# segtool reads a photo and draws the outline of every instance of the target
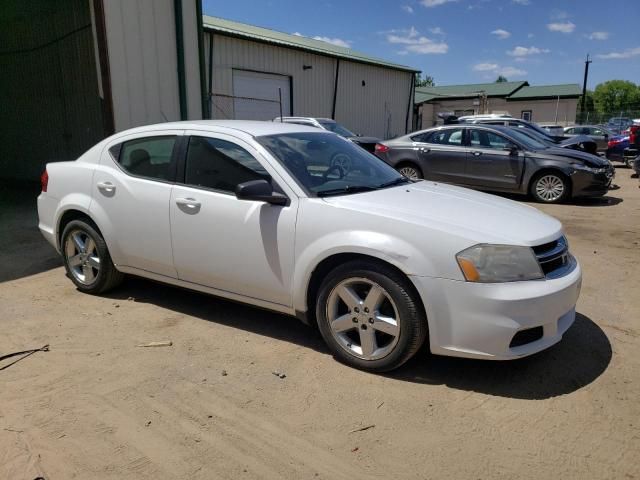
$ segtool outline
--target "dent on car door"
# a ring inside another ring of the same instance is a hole
[[[508,139],[492,131],[479,129],[469,129],[469,150],[467,174],[474,185],[482,187],[508,189],[517,187],[520,181],[524,162],[524,157],[522,153],[511,148],[516,146]]]
[[[147,132],[143,135],[131,135],[108,144],[102,154],[100,164],[96,169],[93,179],[93,191],[90,212],[100,227],[109,247],[112,258],[117,265],[131,267],[175,278],[176,274],[173,264],[170,235],[169,216],[169,202],[175,174],[176,156],[176,146],[183,131]]]
[[[278,174],[250,144],[229,135],[191,132],[184,158],[183,182],[176,184],[172,192],[170,212],[174,262],[180,279],[224,291],[282,305],[290,305],[297,199],[279,179]],[[240,200],[235,197],[235,188],[239,183],[266,178],[291,199],[288,206],[271,205],[264,202]]]
[[[428,144],[421,145],[423,148],[419,150],[419,153],[425,176],[425,178],[453,183],[463,184],[467,183],[465,172],[468,148],[464,144],[464,128],[456,128],[452,129],[446,129],[434,132],[428,139]]]

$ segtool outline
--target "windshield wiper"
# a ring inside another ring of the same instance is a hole
[[[377,187],[360,185],[358,186],[349,186],[321,191],[316,193],[318,197],[322,197],[336,195],[356,193],[371,191],[379,189]]]
[[[403,176],[395,179],[388,182],[383,183],[379,185],[378,184],[378,188],[385,188],[389,187],[406,183],[412,181],[408,178]]]

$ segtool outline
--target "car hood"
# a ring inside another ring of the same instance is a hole
[[[577,145],[583,143],[588,143],[597,144],[591,137],[584,135],[576,135],[569,138],[560,141],[559,144],[563,147],[567,147]]]
[[[545,150],[538,151],[538,153],[544,156],[563,157],[572,160],[578,160],[594,168],[603,168],[609,166],[609,161],[599,156],[578,150],[554,147],[551,147]]]
[[[498,243],[533,246],[549,242],[561,236],[562,226],[560,222],[532,207],[494,195],[487,194],[464,188],[428,181],[420,181],[415,183],[365,193],[325,198],[325,201],[337,207],[358,211],[364,214],[372,214],[444,231],[463,237],[473,243]]]
[[[383,141],[382,140],[375,137],[354,136],[356,137],[348,137],[348,139],[356,143],[361,144],[371,144],[380,143]]]

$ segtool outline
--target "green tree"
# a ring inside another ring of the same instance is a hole
[[[417,73],[416,76],[415,86],[418,87],[431,87],[435,86],[435,82],[433,77],[428,75],[425,76],[423,80],[420,73]]]
[[[501,75],[499,75],[495,82],[496,83],[501,83],[508,82],[508,80],[505,76]]]
[[[597,85],[593,93],[593,100],[598,111],[605,113],[623,112],[640,108],[640,88],[632,82],[623,80],[611,80]]]

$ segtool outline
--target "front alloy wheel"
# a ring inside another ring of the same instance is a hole
[[[337,267],[327,275],[320,288],[316,304],[316,315],[319,329],[325,341],[337,358],[350,365],[369,371],[382,372],[397,368],[411,358],[424,342],[427,335],[427,323],[419,297],[413,286],[403,274],[385,264],[366,260],[355,260]]]
[[[558,174],[552,173],[547,173],[540,176],[533,182],[531,192],[537,201],[545,203],[558,203],[564,200],[569,195],[569,187],[566,180]]]

